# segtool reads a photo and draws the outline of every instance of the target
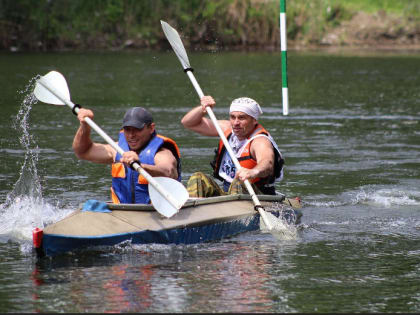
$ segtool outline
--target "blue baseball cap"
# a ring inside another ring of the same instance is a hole
[[[141,129],[147,124],[149,124],[153,122],[153,118],[151,114],[145,109],[141,107],[133,107],[127,111],[123,119],[123,128],[126,127],[134,127],[140,129]]]

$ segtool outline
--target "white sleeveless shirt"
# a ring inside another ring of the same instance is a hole
[[[228,182],[231,183],[235,177],[236,173],[236,167],[227,150],[226,150],[221,160],[219,172],[219,176]],[[236,157],[239,158],[242,152],[241,148],[242,149],[247,142],[248,144],[248,139],[240,140],[237,137],[233,132],[228,141],[229,144]]]
[[[281,157],[282,156],[280,151],[277,145],[271,135],[260,134],[258,135],[251,135],[250,139],[239,140],[233,132],[231,136],[228,141],[228,142],[236,156],[238,158],[240,157],[244,149],[248,144],[250,142],[258,137],[265,137],[269,139],[273,146],[275,150],[277,150]],[[219,176],[229,183],[231,183],[235,177],[236,173],[236,167],[227,150],[226,150],[221,160],[219,172]],[[280,177],[275,179],[277,181],[281,181],[283,177],[283,168],[281,171]]]

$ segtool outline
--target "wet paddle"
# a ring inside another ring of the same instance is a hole
[[[188,192],[184,186],[179,182],[173,179],[165,177],[153,177],[141,167],[139,163],[135,162],[132,165],[133,168],[146,178],[149,184],[149,192],[152,204],[157,211],[165,217],[169,218],[178,212],[181,207],[182,207],[189,197]],[[60,73],[55,71],[51,71],[37,80],[34,92],[35,97],[40,101],[44,103],[56,105],[68,105],[77,116],[80,106],[71,102],[69,90],[64,76]],[[122,155],[125,151],[115,142],[92,120],[88,116],[84,119],[89,125],[93,129],[110,145],[119,153]]]
[[[190,79],[200,99],[204,96],[204,94],[201,89],[193,74],[193,70],[190,66],[189,60],[183,44],[178,32],[167,23],[161,20],[162,28],[168,40],[181,63],[186,73]],[[214,114],[211,108],[207,106],[206,110],[226,148],[234,163],[237,170],[241,168],[238,160],[232,150],[223,132],[220,127]],[[249,181],[245,179],[244,183],[254,203],[255,209],[258,211],[266,226],[270,231],[273,227],[268,219],[267,214],[262,206]]]

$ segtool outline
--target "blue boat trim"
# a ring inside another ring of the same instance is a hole
[[[91,236],[87,237],[59,235],[57,234],[45,234],[43,238],[43,247],[44,251],[47,256],[53,256],[60,253],[95,246],[112,246],[128,240],[133,244],[149,244],[153,243],[164,244],[193,244],[211,241],[218,240],[241,233],[259,229],[259,214],[256,215],[234,220],[214,222],[208,224],[156,231],[147,230],[136,232],[98,236]]]

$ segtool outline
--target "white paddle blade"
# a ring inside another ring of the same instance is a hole
[[[70,94],[67,83],[63,75],[56,71],[50,71],[49,73],[37,80],[35,88],[33,93],[38,100],[45,103],[56,105],[66,105],[63,101],[54,95],[47,87],[48,85],[56,89],[66,100],[70,101]]]
[[[169,218],[176,214],[183,205],[188,200],[189,196],[188,192],[182,183],[171,178],[165,177],[154,177],[155,180],[171,194],[178,203],[179,207],[176,208],[163,196],[161,194],[154,186],[149,184],[149,194],[153,205],[156,210],[165,217]]]
[[[165,35],[177,56],[181,63],[184,69],[186,69],[190,68],[190,65],[188,57],[181,39],[177,31],[173,28],[167,23],[161,20],[161,22],[162,28],[165,34]]]

